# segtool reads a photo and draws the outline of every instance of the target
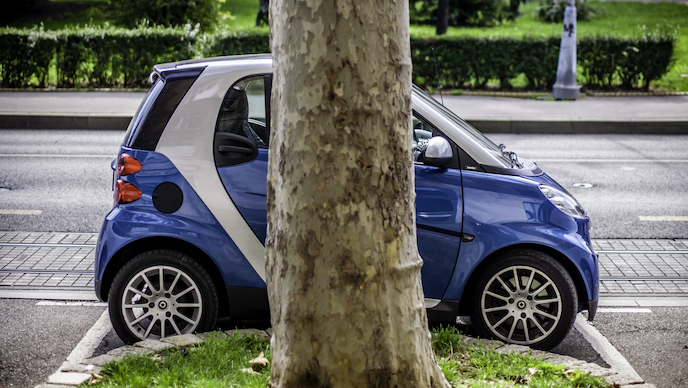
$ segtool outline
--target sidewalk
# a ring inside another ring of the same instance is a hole
[[[78,291],[92,291],[95,248],[97,233],[50,233],[0,232],[0,292],[11,290]],[[593,247],[599,256],[601,282],[600,286],[602,298],[630,297],[635,298],[661,297],[684,298],[688,304],[688,240],[669,240],[593,239]]]
[[[578,101],[554,101],[514,98],[463,95],[459,96],[443,96],[444,105],[485,133],[549,133],[564,134],[577,133],[688,134],[688,96],[581,97]],[[21,91],[17,92],[0,92],[0,129],[104,129],[125,130],[146,92],[88,92],[74,91],[30,92]]]

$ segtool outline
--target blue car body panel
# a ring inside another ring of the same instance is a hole
[[[136,150],[123,147],[122,151],[134,157],[141,162],[143,168],[140,172],[121,178],[141,189],[143,194],[140,199],[130,204],[116,205],[106,218],[101,229],[96,254],[95,280],[102,280],[105,269],[114,255],[129,244],[151,238],[168,238],[181,240],[193,245],[205,253],[214,263],[220,272],[227,286],[248,287],[265,287],[265,283],[259,276],[202,201],[169,160],[163,155],[157,152]],[[164,214],[157,210],[151,198],[151,194],[161,182],[172,182],[181,188],[184,196],[183,206],[173,214]]]
[[[523,246],[539,246],[558,253],[577,268],[585,283],[589,300],[597,300],[599,293],[597,256],[589,245],[589,218],[576,219],[565,214],[544,198],[538,187],[543,184],[562,188],[545,174],[539,176],[525,178],[516,176],[480,173],[464,171],[463,182],[465,207],[464,222],[464,233],[475,236],[474,242],[461,244],[460,259],[445,296],[446,299],[461,299],[468,278],[485,258],[505,248]]]

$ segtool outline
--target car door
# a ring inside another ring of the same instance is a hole
[[[265,244],[267,222],[266,205],[266,186],[269,136],[269,94],[271,79],[268,74],[242,79],[229,89],[223,101],[216,126],[214,145],[215,160],[220,177],[232,201],[261,242]],[[422,274],[425,296],[429,298],[441,298],[446,290],[456,264],[460,242],[463,207],[460,169],[440,168],[425,165],[422,161],[422,151],[432,136],[441,135],[435,127],[422,117],[414,114],[414,157],[416,180],[416,209],[419,251],[424,261]]]
[[[266,187],[269,135],[269,91],[271,87],[271,75],[259,75],[242,79],[229,88],[223,100],[217,120],[213,148],[218,173],[227,192],[242,216],[262,243],[265,244],[267,222],[266,205]]]
[[[458,162],[458,152],[453,145],[453,159],[443,168],[426,165],[423,161],[423,152],[430,138],[443,135],[426,119],[414,111],[413,122],[413,150],[415,170],[417,236],[419,252],[424,262],[422,270],[423,289],[426,298],[442,299],[447,288],[457,262],[461,240],[463,208],[462,177]]]

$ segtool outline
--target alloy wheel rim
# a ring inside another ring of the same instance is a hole
[[[199,325],[202,315],[202,297],[199,287],[186,273],[176,268],[169,266],[160,265],[147,268],[139,272],[130,280],[125,289],[121,307],[123,317],[130,331],[141,339],[158,339],[171,336],[192,333]]]
[[[540,270],[527,266],[511,266],[495,274],[487,283],[482,293],[480,302],[482,317],[493,335],[507,342],[525,345],[529,345],[540,342],[549,336],[556,328],[561,319],[562,311],[562,298],[558,288],[552,279]]]

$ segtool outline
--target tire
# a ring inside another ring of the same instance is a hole
[[[115,277],[109,292],[109,313],[113,327],[119,336],[125,343],[130,344],[146,339],[158,339],[183,334],[208,331],[214,328],[218,312],[218,296],[214,283],[206,270],[190,257],[177,251],[165,250],[156,250],[140,254],[124,265]]]
[[[474,285],[470,301],[472,322],[479,334],[484,337],[497,339],[510,343],[529,346],[537,349],[548,350],[554,347],[565,338],[572,326],[576,316],[578,303],[576,290],[573,281],[565,269],[549,255],[533,250],[518,250],[503,254],[481,274]]]

